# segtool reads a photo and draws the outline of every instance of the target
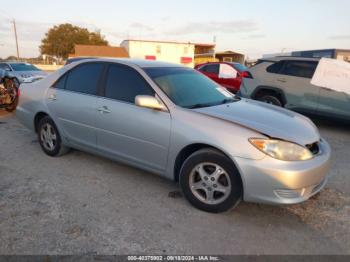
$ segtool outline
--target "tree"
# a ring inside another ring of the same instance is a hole
[[[18,59],[16,56],[9,56],[4,60],[10,61],[14,61]]]
[[[40,49],[41,54],[56,56],[60,58],[66,59],[70,53],[73,53],[75,44],[93,45],[97,45],[104,46],[108,45],[108,41],[103,37],[99,31],[95,32],[91,32],[87,29],[72,25],[72,24],[67,23],[63,24],[57,25],[50,29],[45,35],[41,42]]]

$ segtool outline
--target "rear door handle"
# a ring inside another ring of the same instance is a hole
[[[288,82],[287,81],[286,79],[282,78],[278,78],[277,81],[284,83]]]
[[[101,113],[111,113],[111,112],[107,106],[101,106],[103,107],[99,107],[97,110]]]
[[[55,94],[51,94],[48,98],[49,100],[53,101],[57,100],[57,98]]]

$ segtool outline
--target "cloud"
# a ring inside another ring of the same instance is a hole
[[[252,32],[258,30],[258,24],[253,20],[234,20],[230,21],[222,21],[200,22],[190,22],[182,26],[172,29],[165,33],[169,34],[182,35],[207,33],[213,34],[224,33],[226,34],[233,33]]]
[[[129,27],[135,29],[143,30],[147,31],[151,31],[155,30],[151,27],[141,23],[136,22],[131,24],[130,23]]]
[[[48,29],[54,25],[53,23],[48,23],[30,22],[20,20],[16,22],[17,28],[18,38],[22,40],[29,41],[40,41],[45,35],[45,34],[48,30]]]
[[[253,34],[249,35],[243,39],[259,39],[264,38],[267,36],[264,34]]]
[[[41,41],[45,36],[46,32],[55,25],[58,25],[64,23],[70,23],[77,26],[87,28],[91,31],[96,31],[99,29],[97,27],[90,23],[82,21],[73,21],[51,22],[44,22],[28,21],[19,19],[16,20],[18,39],[20,51],[21,56],[26,57],[35,56],[39,54],[39,48]],[[12,21],[8,19],[0,19],[0,57],[5,57],[9,55],[14,53],[15,48],[14,39],[14,34]]]
[[[330,36],[329,39],[334,40],[350,40],[350,35],[337,35],[333,36]]]

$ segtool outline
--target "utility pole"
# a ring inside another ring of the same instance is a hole
[[[13,23],[15,36],[16,45],[17,55],[17,59],[18,59],[20,58],[19,53],[18,41],[17,32],[15,19],[13,19]]]

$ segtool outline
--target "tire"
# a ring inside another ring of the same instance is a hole
[[[50,117],[46,116],[46,117],[42,118],[39,122],[37,130],[38,130],[38,140],[43,151],[49,156],[53,157],[57,157],[63,155],[69,151],[69,148],[63,145],[62,142],[60,135],[56,126],[52,119]]]
[[[185,160],[180,172],[180,185],[184,195],[189,202],[195,207],[206,212],[217,213],[224,212],[237,206],[242,199],[243,193],[243,188],[241,178],[239,173],[233,162],[223,154],[216,150],[207,148],[209,149],[202,149],[194,153]]]
[[[278,96],[273,94],[264,94],[260,95],[257,99],[259,101],[270,104],[281,107],[283,107],[283,103],[282,102]]]

